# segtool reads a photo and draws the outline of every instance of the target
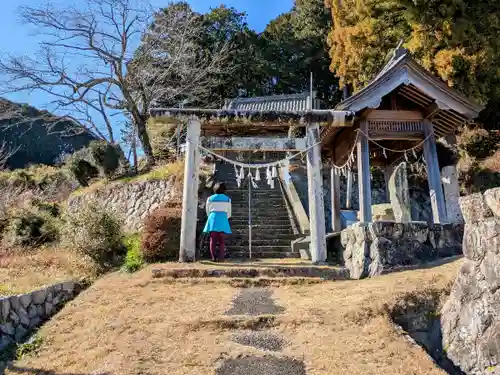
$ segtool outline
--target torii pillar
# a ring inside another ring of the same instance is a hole
[[[372,214],[371,183],[370,165],[369,154],[369,141],[366,135],[368,135],[368,123],[366,120],[362,120],[360,124],[360,129],[363,133],[359,133],[357,141],[357,151],[358,173],[359,206],[359,220],[362,222],[372,222]]]
[[[190,262],[195,261],[196,255],[196,237],[198,202],[199,172],[200,166],[200,155],[198,146],[200,137],[201,127],[200,121],[196,118],[192,118],[188,121],[187,130],[187,135],[185,159],[184,181],[183,190],[182,216],[179,261],[182,262]]]
[[[323,189],[321,166],[321,158],[319,130],[319,124],[313,123],[308,125],[307,130],[307,164],[308,186],[309,215],[310,227],[310,246],[311,260],[315,263],[323,262],[327,260],[326,241],[326,232]]]

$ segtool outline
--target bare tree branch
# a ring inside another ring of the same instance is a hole
[[[3,142],[0,146],[0,170],[4,169],[9,159],[19,150],[20,146],[13,148],[8,147],[6,142]]]
[[[170,5],[166,11],[154,13],[145,5],[133,6],[138,0],[82,0],[77,7],[56,7],[50,4],[39,7],[20,7],[20,13],[23,21],[35,27],[44,38],[38,56],[8,56],[0,60],[0,75],[8,77],[0,86],[4,93],[23,91],[42,91],[51,99],[48,105],[62,118],[81,123],[85,128],[110,142],[115,142],[111,117],[120,113],[131,119],[149,163],[155,162],[146,126],[150,107],[158,103],[172,103],[184,101],[199,102],[206,98],[217,82],[218,73],[223,69],[227,72],[226,60],[229,55],[229,45],[221,45],[211,50],[202,46],[203,26],[199,15],[182,5]]]

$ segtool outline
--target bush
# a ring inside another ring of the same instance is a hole
[[[498,148],[498,145],[500,140],[499,135],[495,132],[490,132],[484,129],[478,128],[474,129],[464,129],[458,139],[458,147],[462,154],[465,154],[473,158],[484,159],[494,154]]]
[[[127,250],[125,261],[123,267],[127,272],[134,272],[138,270],[142,267],[144,262],[142,256],[140,249],[140,238],[138,234],[134,234],[126,237],[124,241],[124,244]]]
[[[180,241],[181,219],[181,205],[178,203],[170,203],[158,208],[146,217],[141,240],[141,250],[144,261],[149,262],[155,262],[178,258]]]
[[[120,161],[122,158],[123,153],[118,145],[111,145],[105,142],[96,141],[92,141],[89,146],[90,151],[93,160],[100,170],[105,177],[109,178],[113,177],[116,172],[120,166]]]
[[[97,168],[89,162],[83,158],[81,154],[77,152],[70,158],[67,163],[67,167],[69,171],[79,183],[80,185],[84,186],[88,186],[90,181],[94,178],[99,177],[99,172]]]
[[[54,202],[47,202],[36,198],[31,202],[32,206],[36,208],[42,212],[44,212],[51,216],[55,218],[59,218],[61,211],[61,209],[59,204]]]
[[[64,216],[63,225],[61,233],[62,243],[64,247],[74,250],[90,258],[103,270],[107,269],[113,265],[116,257],[124,253],[124,247],[122,241],[124,236],[122,228],[122,222],[114,215],[97,206],[89,205],[75,214],[67,214]]]
[[[7,220],[3,236],[4,244],[9,247],[36,247],[46,243],[52,242],[58,239],[59,235],[58,224],[55,218],[46,212],[41,211],[34,207],[24,207],[13,212]]]

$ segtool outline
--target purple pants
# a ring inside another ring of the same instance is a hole
[[[214,260],[223,260],[225,255],[225,233],[223,232],[210,232],[210,248],[211,258]],[[216,256],[216,251],[217,243],[219,246],[219,254],[220,255]]]

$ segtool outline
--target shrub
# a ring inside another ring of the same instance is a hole
[[[171,259],[175,259],[178,257],[180,240],[181,218],[181,205],[178,203],[169,203],[157,209],[147,216],[145,220],[141,241],[141,250],[144,261],[149,262],[156,262]]]
[[[464,129],[458,139],[458,147],[462,154],[466,154],[469,156],[476,158],[483,159],[490,156],[495,153],[498,148],[499,141],[500,139],[498,134],[494,132],[490,132],[484,129],[478,128],[473,129]]]
[[[31,202],[32,206],[36,208],[42,212],[44,212],[51,216],[55,218],[59,217],[61,212],[61,209],[59,204],[54,202],[47,202],[36,198]]]
[[[97,168],[88,161],[84,159],[80,153],[76,153],[67,161],[67,167],[69,171],[79,183],[80,185],[84,186],[88,186],[90,181],[94,178],[99,177],[99,172]]]
[[[61,236],[63,246],[74,250],[90,258],[103,270],[112,266],[117,256],[123,254],[124,248],[122,241],[124,236],[122,228],[122,222],[114,215],[97,206],[89,205],[76,213],[64,215]]]
[[[142,254],[140,250],[140,238],[138,234],[134,234],[126,237],[124,241],[124,244],[127,250],[127,255],[126,253],[125,261],[123,267],[127,272],[134,272],[140,269],[143,265],[143,261]]]
[[[105,142],[97,141],[92,141],[89,146],[90,151],[92,158],[95,163],[99,168],[104,176],[108,178],[113,177],[115,173],[120,166],[120,161],[122,157],[122,152],[118,145],[112,145]]]
[[[7,220],[3,236],[4,244],[9,247],[35,247],[55,241],[59,236],[58,226],[55,218],[46,212],[41,211],[34,207],[26,207],[15,210]]]

